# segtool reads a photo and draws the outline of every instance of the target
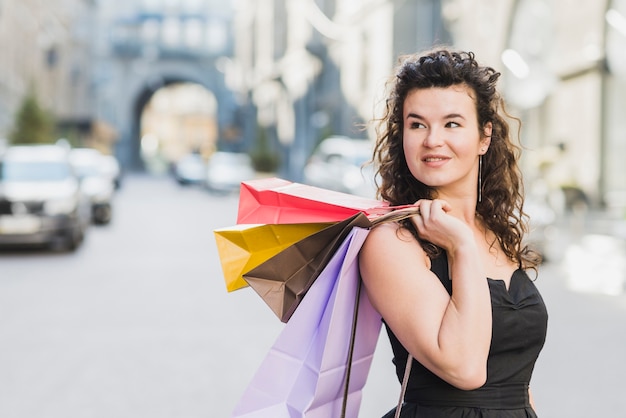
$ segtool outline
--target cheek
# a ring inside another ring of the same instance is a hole
[[[417,145],[417,141],[412,140],[409,138],[404,138],[403,143],[403,150],[405,159],[408,167],[411,172],[415,174],[414,170],[417,164],[417,160],[419,156],[418,152],[419,148]]]
[[[419,137],[420,136],[408,134],[403,136],[403,149],[406,156],[407,160],[416,156],[420,152],[422,141]]]
[[[403,137],[402,144],[403,151],[405,158],[409,164],[414,153],[411,146],[411,141],[407,140],[409,139],[405,137]]]

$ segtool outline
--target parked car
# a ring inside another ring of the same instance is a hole
[[[111,155],[104,154],[102,155],[103,161],[103,171],[105,175],[112,179],[112,181],[116,190],[121,187],[122,177],[122,170],[120,164],[118,160],[115,156]]]
[[[8,147],[0,157],[0,245],[46,245],[56,249],[76,250],[82,242],[89,224],[89,201],[82,192],[79,180],[70,163],[67,149],[56,145],[25,145]]]
[[[190,153],[184,156],[175,163],[173,169],[173,176],[180,185],[187,185],[204,184],[206,173],[206,163],[201,154],[193,152],[195,153]]]
[[[309,185],[361,196],[371,198],[375,197],[376,189],[374,181],[374,170],[372,165],[363,165],[372,158],[373,144],[365,139],[358,139],[341,136],[332,136],[323,140],[314,151],[304,168],[304,182]]]
[[[256,176],[256,172],[253,167],[252,160],[248,154],[240,153],[219,151],[214,153],[208,160],[206,170],[205,185],[209,191],[221,193],[227,193],[239,190],[241,182],[252,179]]]
[[[557,234],[556,224],[557,215],[555,211],[546,200],[542,199],[534,195],[530,194],[526,196],[524,204],[524,211],[528,216],[529,233],[527,237],[527,244],[541,254],[543,261],[550,261],[552,257],[552,247],[553,241]]]
[[[80,179],[82,191],[89,197],[91,204],[91,219],[93,223],[102,225],[110,222],[112,217],[112,201],[115,190],[115,179],[108,170],[106,158],[100,151],[90,148],[74,148],[69,153],[70,161]]]

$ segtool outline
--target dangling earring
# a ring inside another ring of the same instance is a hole
[[[478,202],[480,203],[482,200],[482,159],[483,155],[479,155],[479,164],[478,183]]]

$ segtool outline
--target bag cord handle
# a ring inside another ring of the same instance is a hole
[[[341,418],[346,418],[347,403],[349,392],[349,386],[355,341],[358,312],[360,298],[361,286],[362,283],[360,279],[357,286],[357,292],[352,325],[347,365],[346,375],[342,405]],[[413,356],[409,353],[408,355],[399,398],[395,413],[394,418],[399,418],[400,415],[407,386],[413,361]]]
[[[413,356],[409,353],[407,357],[407,361],[406,363],[405,370],[402,383],[400,396],[398,402],[395,413],[394,418],[399,418],[401,411],[404,397],[408,383],[410,373],[413,360]]]
[[[416,215],[420,215],[420,210],[419,206],[412,205],[408,205],[391,211],[369,220],[372,228],[383,223],[388,222],[398,222]]]
[[[357,322],[360,298],[361,288],[362,281],[359,277],[357,285],[356,299],[354,309],[351,333],[348,357],[347,362],[347,366],[343,398],[342,405],[341,418],[346,418],[347,403],[349,392],[349,387],[354,348],[355,343]]]

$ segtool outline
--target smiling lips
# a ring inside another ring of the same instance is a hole
[[[450,159],[449,157],[438,155],[428,155],[424,157],[423,156],[422,161],[428,164],[434,164],[441,163],[445,162]]]

